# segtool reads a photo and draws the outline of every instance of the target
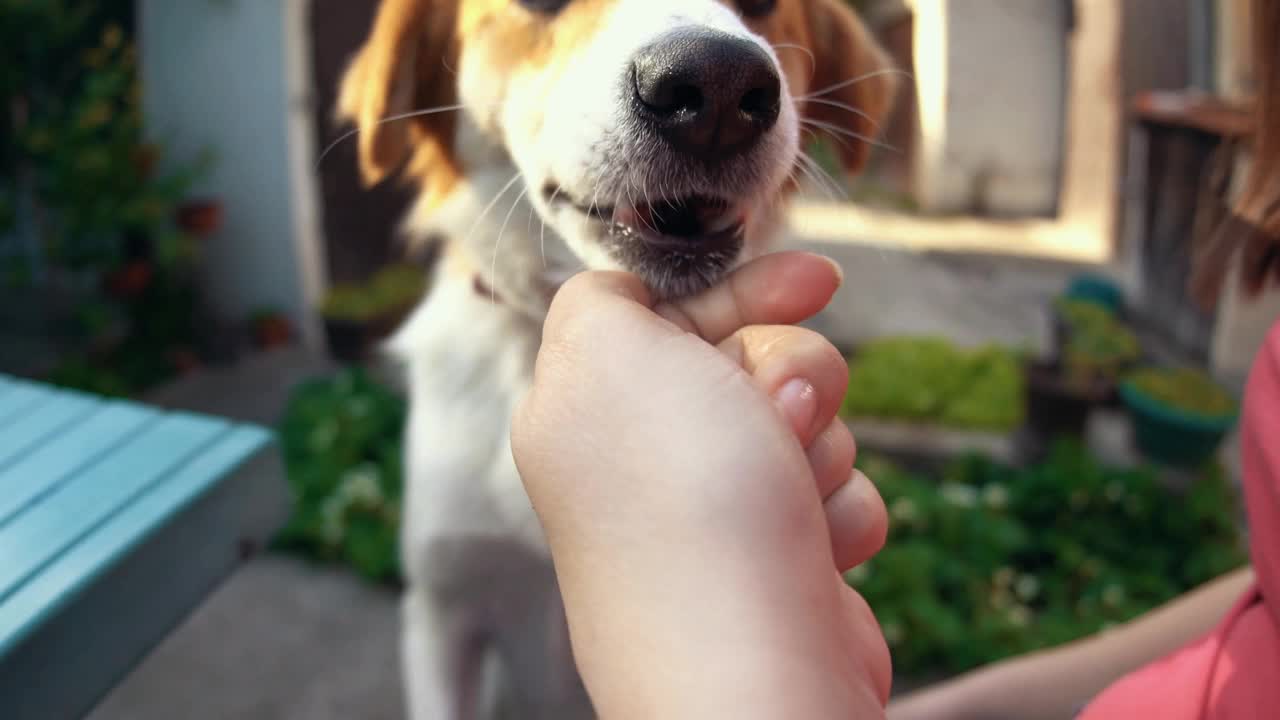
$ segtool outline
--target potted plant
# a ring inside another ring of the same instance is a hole
[[[421,298],[426,286],[423,270],[413,265],[393,265],[379,272],[365,285],[345,284],[333,286],[326,298],[322,310],[328,344],[332,355],[342,362],[357,363],[364,360],[374,345],[395,330]]]
[[[217,199],[192,199],[181,204],[176,211],[176,222],[179,228],[198,238],[205,238],[214,232],[222,225],[222,204]]]
[[[257,312],[251,319],[251,329],[254,342],[259,349],[268,350],[285,346],[290,343],[293,333],[288,319],[279,312],[268,310]]]
[[[1135,372],[1128,376],[1120,386],[1120,392],[1133,420],[1137,446],[1148,458],[1171,465],[1187,467],[1201,464],[1213,456],[1225,435],[1235,424],[1240,409],[1234,397],[1202,371],[1188,368],[1164,368],[1148,367]]]
[[[1124,298],[1122,290],[1112,281],[1102,276],[1093,274],[1082,274],[1076,276],[1071,280],[1063,294],[1061,299],[1090,302],[1100,305],[1108,310],[1112,315],[1119,316],[1124,310]]]
[[[1055,351],[1051,359],[1034,361],[1027,365],[1028,416],[1034,428],[1046,434],[1081,434],[1092,410],[1096,407],[1115,402],[1119,377],[1141,358],[1141,348],[1135,334],[1115,317],[1105,306],[1094,302],[1064,298],[1055,302],[1055,317],[1060,321],[1055,330]]]

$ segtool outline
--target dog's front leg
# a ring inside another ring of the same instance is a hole
[[[402,673],[409,720],[478,720],[480,711],[480,688],[485,652],[484,642],[477,625],[464,608],[449,605],[432,596],[430,591],[410,586],[402,599]]]

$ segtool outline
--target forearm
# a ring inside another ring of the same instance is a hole
[[[1211,630],[1254,579],[1252,570],[1246,567],[1213,581],[1121,627],[1064,646],[999,663],[893,703],[888,710],[890,720],[996,720],[1020,718],[1068,718],[1120,677],[1164,656]]]

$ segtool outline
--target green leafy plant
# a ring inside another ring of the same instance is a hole
[[[861,348],[850,364],[850,385],[841,411],[845,417],[865,416],[933,423],[965,428],[1009,431],[1022,424],[1024,408],[1024,382],[1018,358],[1012,351],[992,346],[972,350],[960,348],[943,339],[907,337],[880,339]]]
[[[364,285],[348,284],[339,284],[330,289],[323,303],[322,312],[327,318],[359,322],[368,321],[388,313],[398,312],[418,301],[426,290],[426,280],[423,270],[417,266],[406,264],[396,264],[383,269]]]
[[[351,369],[330,378],[305,383],[294,391],[279,429],[290,484],[295,499],[294,514],[278,539],[278,545],[321,560],[346,562],[364,576],[375,581],[394,581],[400,578],[397,549],[402,491],[401,435],[406,415],[405,401],[358,369]]]
[[[0,0],[0,135],[6,139],[0,146],[0,283],[35,286],[60,313],[46,330],[69,354],[48,379],[56,383],[88,390],[132,393],[170,377],[178,370],[174,356],[189,356],[194,341],[193,240],[176,227],[175,212],[196,179],[206,169],[207,157],[185,165],[168,162],[160,169],[161,152],[144,134],[139,79],[131,28],[132,3],[121,0]]]
[[[1136,335],[1117,318],[1108,307],[1089,300],[1062,298],[1056,302],[1055,307],[1066,326],[1067,336],[1061,359],[1063,370],[1069,383],[1078,386],[1086,386],[1098,380],[1114,383],[1122,372],[1141,358],[1141,347]]]
[[[1239,407],[1234,397],[1204,372],[1190,368],[1144,368],[1129,375],[1127,379],[1136,389],[1151,398],[1169,407],[1187,414],[1207,418],[1220,418],[1234,415]]]
[[[128,261],[129,244],[136,238],[145,236],[160,264],[181,260],[190,252],[190,240],[173,225],[174,211],[204,166],[201,162],[163,175],[156,172],[157,149],[144,139],[135,49],[125,29],[87,0],[50,0],[46,2],[0,1],[0,99],[7,111],[0,114],[0,130],[11,140],[0,153],[0,195],[9,198],[8,206],[15,206],[24,195],[34,206],[31,221],[45,262],[69,268],[104,268]],[[16,213],[1,213],[16,222]]]
[[[1181,497],[1173,497],[1151,470],[1109,468],[1098,463],[1076,442],[1060,440],[1044,463],[1018,470],[976,456],[956,461],[934,478],[912,474],[883,459],[868,457],[858,464],[876,483],[891,513],[890,536],[882,553],[845,577],[875,609],[893,653],[896,669],[910,677],[957,672],[1007,657],[1069,641],[1126,621],[1246,561],[1236,527],[1237,499],[1217,469],[1208,472]]]

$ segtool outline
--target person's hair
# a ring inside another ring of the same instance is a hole
[[[1194,300],[1207,311],[1216,306],[1232,264],[1238,271],[1238,286],[1245,297],[1255,297],[1270,285],[1280,286],[1280,0],[1252,0],[1254,100],[1250,171],[1234,208],[1195,241],[1192,273],[1188,287]],[[1225,192],[1227,186],[1218,178],[1209,192]]]
[[[1253,0],[1253,69],[1256,91],[1255,122],[1251,171],[1239,204],[1239,212],[1268,235],[1280,235],[1280,0]]]

